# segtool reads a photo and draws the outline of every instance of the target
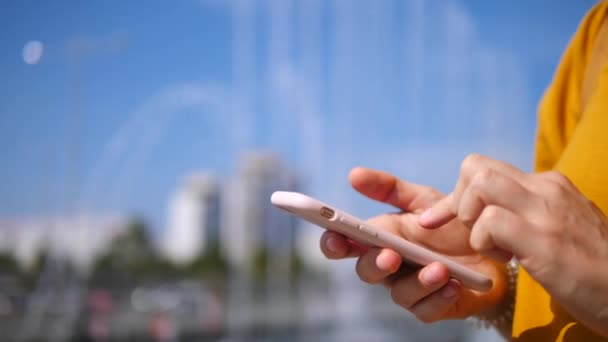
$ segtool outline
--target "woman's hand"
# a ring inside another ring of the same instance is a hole
[[[469,267],[487,275],[493,279],[495,285],[489,292],[483,293],[464,288],[458,281],[450,279],[448,270],[444,265],[436,262],[417,270],[413,270],[402,267],[402,259],[397,253],[389,249],[367,248],[354,244],[338,233],[326,231],[321,238],[321,249],[328,258],[335,259],[354,257],[359,258],[355,269],[362,280],[371,284],[383,284],[387,287],[394,302],[416,315],[421,321],[428,322],[453,318],[464,318],[476,314],[491,315],[501,304],[506,292],[506,269],[504,264],[493,260],[480,254],[469,246],[470,229],[455,219],[442,230],[426,230],[417,223],[419,214],[445,196],[435,190],[424,186],[404,182],[387,173],[356,167],[350,174],[349,178],[352,185],[359,192],[375,200],[389,204],[403,211],[379,216],[369,220],[374,226],[385,229],[404,238],[450,256]]]
[[[419,223],[428,228],[440,227],[455,218],[471,229],[470,245],[475,251],[504,261],[515,255],[524,269],[547,290],[549,294],[580,322],[602,334],[608,335],[608,219],[592,202],[585,198],[567,178],[558,172],[527,174],[508,164],[478,155],[471,155],[463,161],[460,177],[453,193],[442,199],[420,217]],[[453,229],[444,226],[440,230]]]

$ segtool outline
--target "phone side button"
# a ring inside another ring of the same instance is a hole
[[[352,228],[359,228],[359,227],[358,223],[347,217],[343,215],[341,215],[339,219],[339,221],[343,223]]]
[[[376,238],[378,237],[378,233],[372,230],[371,230],[363,225],[359,225],[358,228],[361,231],[366,234],[370,236],[376,237]]]

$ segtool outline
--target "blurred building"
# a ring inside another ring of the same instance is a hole
[[[31,267],[40,253],[47,253],[59,258],[69,261],[73,265],[83,271],[87,270],[96,256],[105,249],[114,237],[125,231],[127,224],[126,219],[116,216],[82,216],[43,218],[32,218],[5,220],[0,222],[0,253],[13,254],[21,266],[26,268]]]
[[[230,263],[234,266],[244,269],[250,268],[256,255],[262,251],[275,255],[287,255],[293,252],[296,223],[296,219],[273,206],[270,201],[271,194],[278,190],[296,190],[296,181],[294,176],[274,153],[268,152],[258,152],[247,153],[240,161],[236,174],[226,190],[226,209],[223,215],[226,223],[222,225],[221,238],[222,250]]]
[[[190,262],[203,253],[210,243],[218,241],[219,237],[220,213],[220,185],[216,178],[209,174],[192,174],[183,183],[170,200],[166,235],[164,241],[164,251],[169,259],[177,263],[186,263]]]

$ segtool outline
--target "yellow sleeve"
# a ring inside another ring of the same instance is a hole
[[[602,1],[591,10],[582,21],[577,31],[566,50],[555,73],[554,77],[539,106],[538,113],[538,123],[535,156],[535,171],[545,171],[553,169],[570,139],[581,116],[581,91],[586,65],[591,56],[594,41],[608,9],[608,2]]]
[[[584,72],[602,21],[608,12],[608,2],[604,1],[594,7],[583,20],[565,53],[551,85],[548,89],[539,108],[538,131],[536,146],[535,167],[536,171],[555,169],[566,175],[587,197],[598,205],[604,213],[608,212],[608,64],[604,65],[598,78],[597,85],[583,113],[580,108],[580,96]],[[604,341],[608,340],[595,335],[571,317],[553,301],[543,288],[530,277],[525,271],[520,269],[520,275],[518,280],[516,304],[513,326],[513,338],[518,341]]]

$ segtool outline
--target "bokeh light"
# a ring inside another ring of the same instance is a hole
[[[31,65],[35,65],[39,63],[42,58],[44,51],[44,46],[42,42],[35,40],[25,43],[22,53],[23,59],[25,63]]]

